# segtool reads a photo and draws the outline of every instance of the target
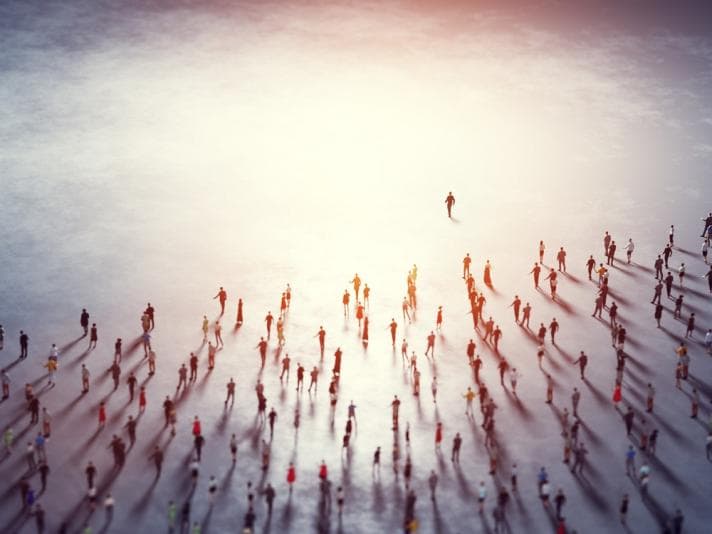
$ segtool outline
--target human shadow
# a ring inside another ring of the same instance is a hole
[[[567,315],[575,316],[577,313],[573,307],[565,300],[560,297],[558,292],[556,298],[551,301],[559,306]]]

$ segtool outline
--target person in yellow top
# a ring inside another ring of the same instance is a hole
[[[206,315],[204,315],[202,323],[202,330],[204,335],[203,342],[207,342],[209,329],[209,321]]]
[[[606,273],[607,273],[607,269],[604,267],[602,263],[601,264],[600,262],[599,267],[596,271],[598,275],[598,282],[599,288],[601,285]]]
[[[474,417],[472,407],[473,401],[476,397],[476,393],[468,386],[466,393],[462,396],[466,399],[466,410],[465,414]]]
[[[58,367],[57,361],[53,358],[49,358],[43,366],[47,369],[48,373],[48,385],[54,385],[54,374]]]

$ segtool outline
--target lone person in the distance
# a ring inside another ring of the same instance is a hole
[[[455,203],[455,198],[452,193],[450,191],[445,201],[446,205],[447,205],[448,217],[451,218],[451,210],[453,206]]]

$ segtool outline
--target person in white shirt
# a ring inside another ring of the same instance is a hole
[[[115,501],[111,494],[107,494],[107,495],[104,501],[104,506],[106,514],[106,520],[107,522],[111,521],[113,515],[113,511],[115,503]]]
[[[708,353],[712,353],[712,329],[708,329],[704,339],[704,343]]]
[[[635,246],[632,240],[632,239],[629,238],[629,240],[625,247],[626,252],[627,256],[627,263],[629,264],[631,263],[631,259]]]

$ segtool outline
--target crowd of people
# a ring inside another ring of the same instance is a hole
[[[488,455],[489,474],[499,480],[493,497],[483,479],[477,487],[475,508],[481,514],[491,511],[495,532],[506,532],[510,495],[520,491],[517,464],[503,465],[500,438],[496,430],[499,408],[491,394],[494,384],[486,384],[482,374],[484,362],[478,350],[478,342],[495,355],[500,387],[508,387],[515,398],[525,364],[500,355],[500,343],[505,333],[505,317],[497,320],[487,312],[487,293],[493,286],[494,268],[489,258],[484,261],[481,286],[474,276],[469,252],[462,260],[463,292],[469,306],[474,333],[464,349],[473,384],[463,392],[467,422],[481,426]],[[592,253],[581,266],[592,283],[593,318],[610,330],[611,345],[615,353],[615,378],[611,386],[611,402],[620,413],[623,432],[636,439],[622,455],[626,474],[636,482],[643,500],[648,494],[658,438],[662,431],[649,416],[655,409],[656,386],[651,381],[644,387],[645,411],[638,411],[623,399],[623,384],[630,353],[626,351],[627,331],[616,303],[612,267],[624,262],[630,266],[636,248],[632,239],[626,239],[624,260],[616,256],[617,244],[608,231],[604,233],[599,254],[606,261],[597,261]],[[699,418],[703,395],[689,380],[691,342],[699,330],[695,313],[686,309],[684,300],[688,270],[683,261],[674,270],[670,265],[675,249],[675,230],[672,225],[659,255],[650,262],[655,272],[651,314],[658,329],[664,326],[663,288],[674,307],[672,318],[684,323],[684,340],[676,348],[675,386],[690,393],[690,418]],[[47,451],[54,422],[47,405],[43,406],[32,382],[23,385],[31,432],[39,424],[35,437],[21,445],[7,414],[3,414],[3,442],[7,458],[22,450],[28,468],[18,484],[22,509],[35,517],[39,533],[45,531],[45,514],[41,501],[51,469]],[[115,338],[113,356],[105,370],[112,378],[114,391],[126,383],[130,404],[137,398],[138,414],[129,416],[109,442],[115,469],[121,469],[136,441],[137,421],[147,408],[147,382],[138,383],[141,369],[123,372],[124,347],[122,338]],[[178,401],[198,378],[201,359],[193,352],[177,367],[177,388],[162,401],[164,424],[173,437],[182,432],[180,421],[190,418],[192,449],[189,471],[193,487],[201,477],[202,450],[206,441],[199,415],[178,417]],[[409,401],[395,394],[390,404],[392,433],[391,466],[394,476],[404,484],[406,494],[402,523],[405,533],[418,529],[417,490],[413,482],[410,423],[401,421],[400,406]],[[511,303],[515,328],[522,329],[537,340],[537,365],[543,376],[542,401],[552,405],[555,387],[550,368],[549,346],[556,347],[561,325],[554,316],[530,328],[534,306],[515,295]],[[575,476],[585,476],[589,451],[581,435],[582,421],[578,412],[583,393],[578,386],[570,385],[570,403],[559,412],[562,460]],[[288,283],[280,295],[278,314],[268,311],[263,321],[265,332],[256,345],[261,373],[265,366],[274,326],[281,360],[276,371],[281,385],[288,385],[292,365],[286,337],[293,290]],[[310,378],[306,393],[317,392],[320,380],[328,383],[328,400],[332,425],[340,405],[339,392],[343,380],[341,347],[336,348],[330,373],[296,362],[296,394],[303,395],[305,374]],[[345,321],[355,320],[363,347],[369,344],[370,287],[355,273],[341,299]],[[551,481],[545,465],[541,466],[537,478],[538,497],[553,519],[557,533],[574,532],[564,514],[567,498],[563,481]],[[548,299],[560,300],[559,281],[567,277],[567,252],[562,245],[554,254],[555,266],[546,267],[546,243],[539,241],[537,260],[530,272],[535,290],[539,290],[542,270],[548,283]],[[207,349],[207,373],[216,368],[216,354],[224,348],[222,330],[230,302],[226,288],[220,287],[213,299],[218,300],[219,317],[211,322],[205,314],[199,327]],[[262,470],[275,476],[270,460],[276,420],[281,417],[272,405],[269,411],[265,383],[259,379],[254,386],[258,418],[265,430],[259,453]],[[318,466],[316,483],[321,514],[330,515],[333,495],[339,516],[348,511],[348,490],[341,484],[332,484],[325,461]],[[148,378],[157,372],[157,355],[151,343],[156,327],[156,310],[149,301],[140,315],[140,344]],[[247,510],[243,519],[243,532],[253,532],[257,518],[256,498],[263,498],[270,518],[280,485],[267,482],[256,487],[250,482],[247,489]],[[425,368],[430,370],[430,390],[433,404],[437,404],[438,377],[432,364],[439,357],[436,332],[443,330],[445,311],[441,304],[434,312],[434,326],[424,341]],[[96,465],[90,460],[83,468],[87,483],[86,505],[90,511],[102,504],[109,522],[117,502],[110,491],[99,494]],[[403,368],[408,372],[411,395],[420,396],[424,370],[412,345],[419,345],[403,334],[400,351]],[[191,519],[191,499],[166,502],[169,529],[200,534],[201,524]],[[403,325],[418,321],[418,267],[414,264],[407,274],[401,313]],[[56,376],[62,369],[60,348],[53,344],[45,361],[41,362],[47,389],[57,387]],[[352,438],[357,427],[356,404],[350,399],[341,445],[344,457],[350,455]],[[89,350],[98,346],[99,330],[87,309],[82,309],[78,319],[84,336],[89,336]],[[712,212],[704,220],[701,250],[702,260],[708,265],[707,253],[712,235]],[[3,400],[23,390],[15,385],[6,366],[1,372]],[[166,450],[156,444],[148,457],[155,467],[155,479],[161,476]],[[77,379],[83,396],[91,390],[94,376],[83,362]],[[464,438],[459,430],[451,435],[450,461],[458,465]],[[680,533],[685,518],[679,508],[662,525],[667,532]],[[284,467],[287,492],[291,494],[297,481],[298,466],[291,462]],[[23,330],[19,331],[19,361],[29,358],[30,336]],[[446,431],[439,420],[433,429],[435,452],[441,454]],[[236,377],[228,377],[224,407],[235,405]],[[583,383],[590,357],[582,350],[571,364],[577,366]],[[97,432],[107,426],[107,406],[102,400],[96,408]],[[626,524],[631,495],[618,495],[620,522]],[[430,499],[437,499],[439,476],[433,469],[427,479]],[[372,477],[381,480],[381,445],[373,452]],[[400,327],[394,315],[387,327],[395,354]],[[213,507],[219,488],[214,474],[208,480],[208,506]],[[225,446],[225,453],[236,463],[238,443],[234,432]],[[235,304],[235,328],[241,327],[246,320],[241,297]],[[712,355],[712,329],[702,330],[700,341],[707,353]],[[327,333],[321,325],[316,333],[320,358],[324,358]],[[710,418],[704,452],[712,461],[712,422]],[[300,427],[300,407],[295,405],[292,422],[295,434]],[[0,324],[0,350],[8,351],[5,332]],[[703,274],[712,296],[712,266]],[[446,200],[449,218],[456,201],[451,192]],[[59,532],[69,532],[71,518],[65,518]],[[84,534],[93,532],[88,522],[81,528]],[[68,379],[61,387],[71,387]]]

